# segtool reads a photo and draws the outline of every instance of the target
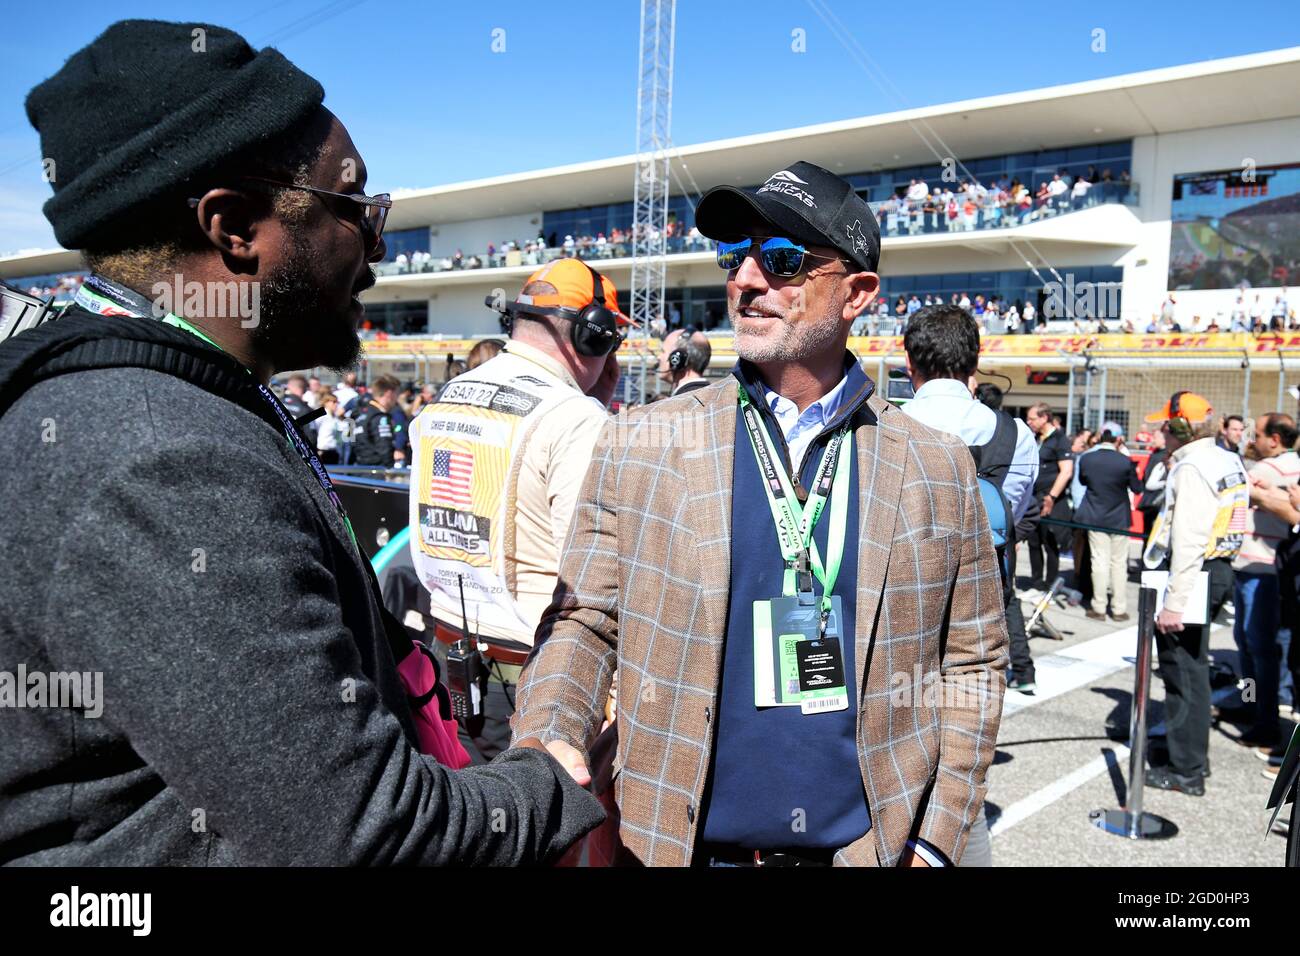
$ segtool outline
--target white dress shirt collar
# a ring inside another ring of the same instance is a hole
[[[855,362],[835,386],[801,413],[794,402],[763,385],[765,398],[789,447],[792,467],[797,473],[801,467],[805,453],[812,442],[839,413],[846,395],[854,393],[848,388],[851,379],[865,379],[865,374]]]

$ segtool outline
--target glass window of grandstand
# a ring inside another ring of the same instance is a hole
[[[428,303],[422,299],[418,301],[383,303],[367,303],[361,329],[371,334],[384,333],[391,335],[411,335],[426,334],[428,330]]]
[[[558,250],[561,255],[575,255],[581,258],[620,258],[632,255],[633,223],[633,202],[613,204],[544,212],[541,234],[549,251]],[[702,237],[690,234],[694,224],[694,212],[690,198],[683,196],[670,196],[668,201],[666,246],[669,253],[708,251],[712,245]]]
[[[1136,188],[1130,179],[1131,141],[1012,154],[946,163],[937,162],[847,177],[864,199],[873,204],[879,218],[882,235],[896,236],[981,230],[1022,225],[1106,203],[1136,202]]]
[[[416,253],[427,254],[430,247],[430,234],[427,226],[405,230],[386,231],[383,238],[387,249],[385,262],[398,263],[406,267],[402,271],[420,271],[420,264],[412,255]]]
[[[665,289],[665,310],[661,324],[653,321],[649,334],[655,337],[661,337],[672,330],[692,326],[700,331],[725,330],[730,328],[726,305],[726,294],[724,286],[672,288]],[[619,290],[619,307],[626,314],[630,314],[630,294],[625,290]]]
[[[986,334],[1032,333],[1039,325],[1064,331],[1119,332],[1122,268],[1113,266],[1078,266],[1052,272],[1023,270],[912,276],[884,276],[881,292],[874,303],[854,322],[853,335],[898,335],[905,330],[908,316],[926,305],[947,303],[965,306],[977,318]],[[1027,307],[1031,307],[1032,322],[1026,322]]]

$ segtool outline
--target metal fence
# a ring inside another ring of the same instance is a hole
[[[1086,427],[1096,431],[1104,421],[1117,421],[1130,437],[1143,429],[1145,416],[1161,408],[1176,390],[1189,390],[1206,397],[1218,415],[1241,414],[1249,430],[1254,417],[1274,410],[1295,414],[1298,402],[1286,391],[1300,382],[1300,351],[1279,351],[1263,357],[1240,350],[1162,350],[1158,358],[1097,350],[1074,356],[1064,356],[1069,368],[1066,427],[1070,432]]]

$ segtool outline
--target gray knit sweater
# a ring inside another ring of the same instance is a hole
[[[103,713],[96,719],[72,708],[0,706],[0,864],[531,864],[551,857],[604,816],[595,801],[540,751],[508,752],[486,767],[449,772],[412,748],[411,719],[367,580],[333,508],[282,433],[248,411],[170,375],[136,368],[67,373],[34,386],[0,420],[0,671],[102,673]]]

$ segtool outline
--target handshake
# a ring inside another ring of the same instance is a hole
[[[1274,514],[1288,523],[1294,525],[1300,522],[1300,485],[1292,485],[1285,488],[1277,487],[1265,479],[1254,476],[1248,476],[1250,487],[1249,491],[1251,504]]]

